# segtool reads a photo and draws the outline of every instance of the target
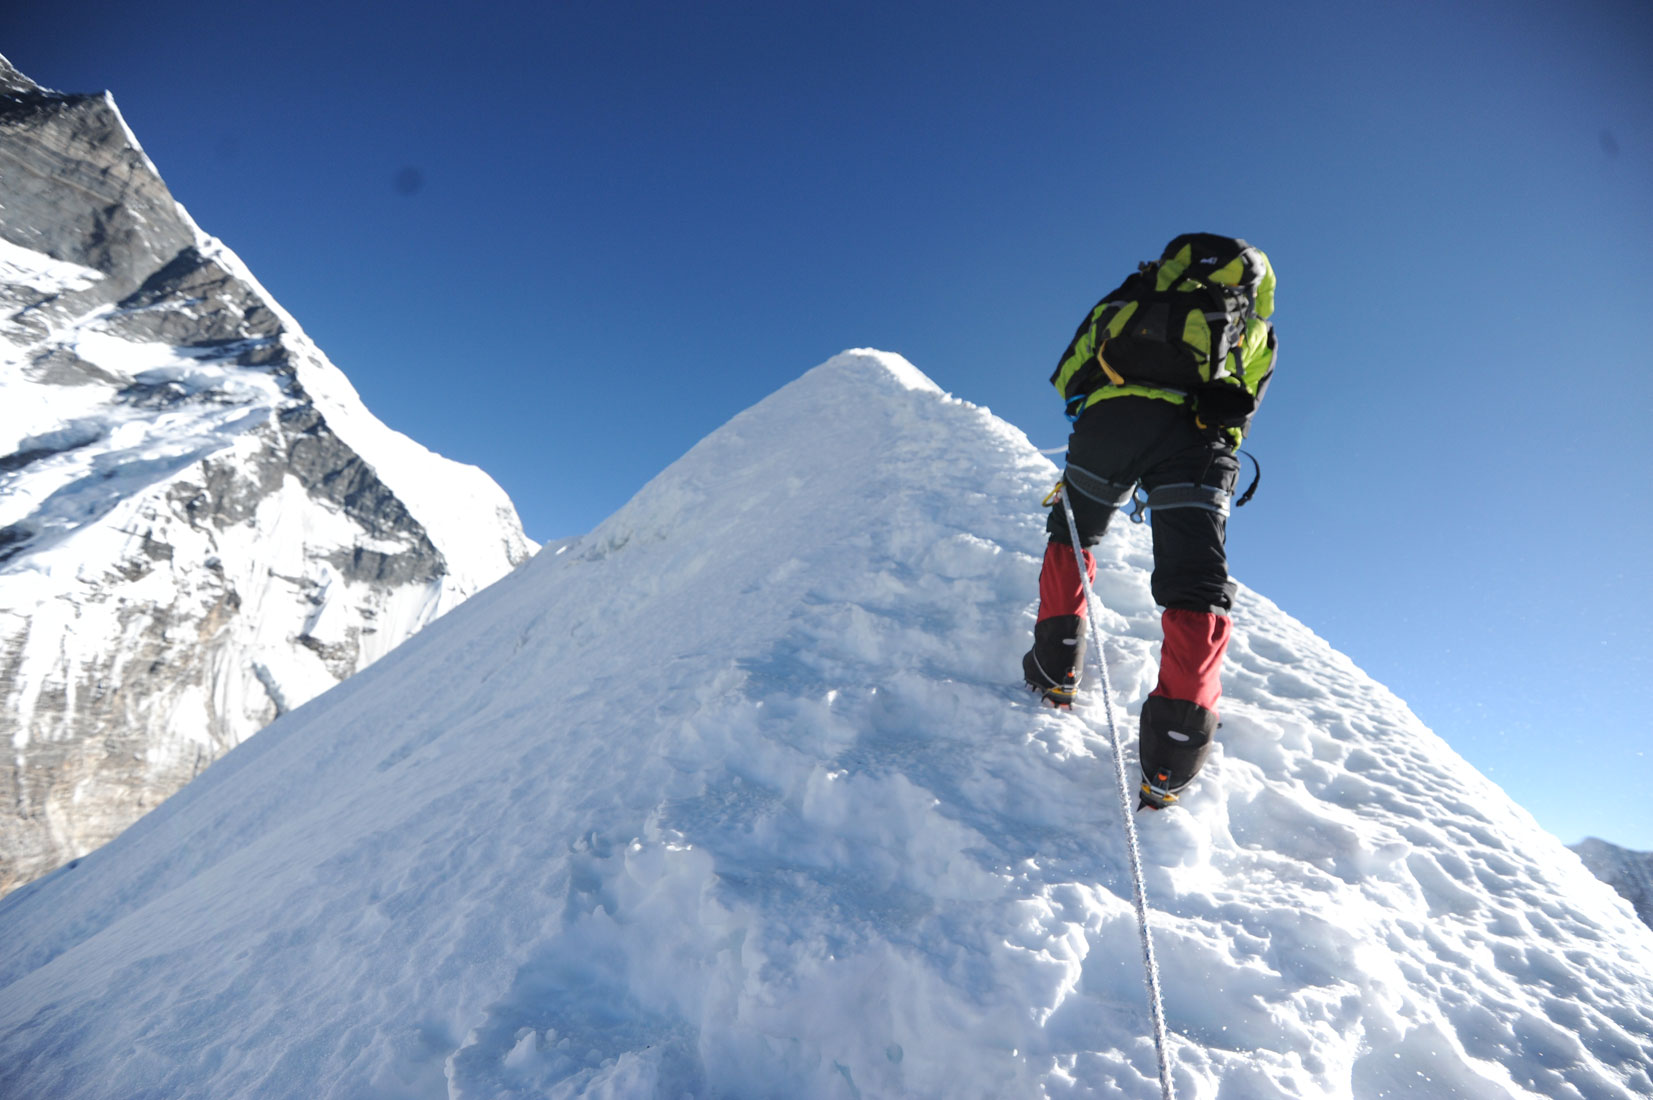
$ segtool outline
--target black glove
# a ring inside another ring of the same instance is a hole
[[[1205,383],[1194,391],[1193,410],[1197,427],[1205,434],[1213,438],[1232,442],[1227,429],[1243,427],[1256,410],[1256,397],[1240,386],[1221,383]]]

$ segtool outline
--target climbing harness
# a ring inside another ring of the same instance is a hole
[[[1126,514],[1132,523],[1141,524],[1146,521],[1150,502],[1145,491],[1137,487],[1118,502],[1119,507],[1129,501],[1132,509]],[[1234,454],[1250,459],[1254,469],[1254,475],[1248,486],[1234,502],[1234,507],[1242,507],[1252,499],[1259,488],[1261,477],[1260,461],[1249,450],[1237,449]],[[1042,501],[1043,507],[1051,507],[1058,497],[1064,481],[1058,480],[1055,487]],[[1052,455],[1065,452],[1068,448],[1064,446],[1038,450],[1041,455]]]
[[[1098,606],[1084,561],[1076,522],[1059,484],[1052,493],[1065,515],[1084,598],[1091,647],[1097,656],[1108,735],[1111,747],[1121,814],[1124,822],[1150,1012],[1158,1060],[1162,1100],[1174,1100],[1168,1052],[1168,1039],[1162,1004],[1158,969],[1152,944],[1142,866],[1122,751],[1114,717],[1108,668],[1097,625]]]

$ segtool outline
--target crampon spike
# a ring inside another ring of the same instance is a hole
[[[1169,789],[1170,773],[1158,770],[1151,779],[1145,777],[1139,788],[1139,802],[1137,808],[1139,812],[1144,808],[1156,810],[1162,809],[1177,802],[1178,795]]]

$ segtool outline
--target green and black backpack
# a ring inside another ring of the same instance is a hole
[[[1169,243],[1158,261],[1147,262],[1095,306],[1075,336],[1051,380],[1062,394],[1071,418],[1078,418],[1092,395],[1105,388],[1180,401],[1214,381],[1246,389],[1243,351],[1249,325],[1273,312],[1274,274],[1265,254],[1241,239],[1205,233],[1183,234]]]

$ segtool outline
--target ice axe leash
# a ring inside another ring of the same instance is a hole
[[[1145,981],[1158,1060],[1162,1100],[1175,1100],[1170,1070],[1167,1030],[1163,1011],[1158,969],[1152,943],[1141,859],[1123,756],[1114,716],[1108,670],[1097,622],[1098,603],[1092,588],[1074,516],[1067,504],[1063,484],[1059,483],[1052,495],[1065,515],[1083,594],[1091,648],[1095,653],[1099,671],[1108,736],[1111,747],[1121,815],[1124,825],[1144,965]]]

